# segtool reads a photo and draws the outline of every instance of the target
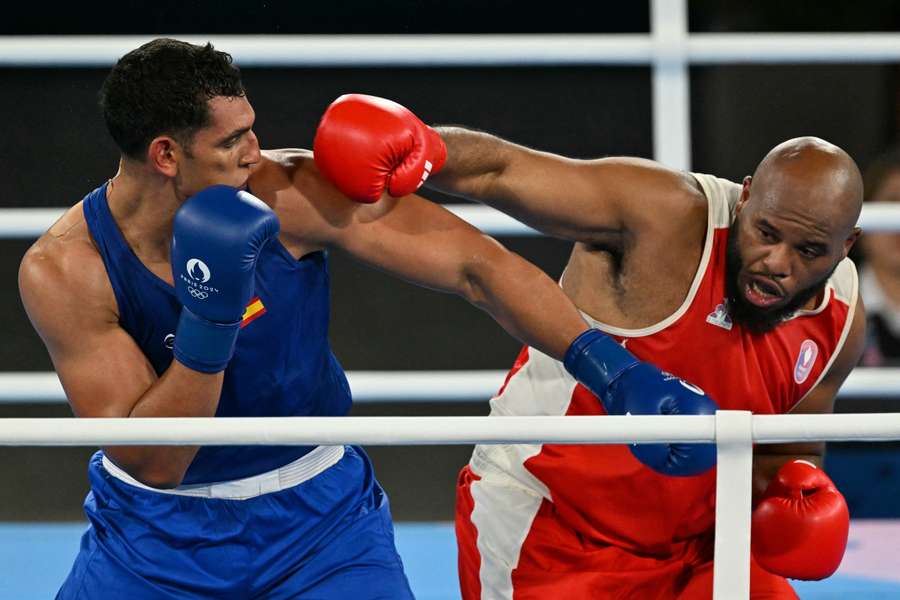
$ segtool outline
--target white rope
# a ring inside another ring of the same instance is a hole
[[[444,207],[482,231],[490,235],[501,236],[533,236],[542,234],[528,226],[497,210],[487,206],[470,204],[449,204]],[[0,210],[0,238],[36,238],[48,229],[64,212],[65,208],[9,208]],[[882,203],[865,203],[858,224],[867,232],[900,231],[900,204],[888,202]]]
[[[0,238],[36,238],[49,228],[64,212],[66,208],[9,208],[0,210]]]
[[[0,419],[0,445],[51,446],[118,445],[314,445],[354,444],[375,445],[423,445],[492,443],[622,443],[632,441],[651,441],[668,438],[698,442],[714,440],[714,417],[536,417],[332,417],[234,418],[156,418],[82,419],[14,418]]]
[[[712,34],[692,33],[680,44],[646,34],[431,35],[217,35],[195,34],[173,36],[195,43],[210,41],[217,47],[230,52],[241,66],[448,66],[596,64],[635,65],[680,61],[695,64],[853,62],[900,62],[900,33],[819,34],[787,33]],[[0,36],[0,66],[27,67],[61,66],[78,67],[110,66],[124,54],[156,36]]]
[[[498,392],[508,371],[498,370],[469,370],[465,371],[351,371],[347,373],[355,403],[382,402],[425,402],[444,401],[457,402],[486,401]],[[0,404],[20,402],[39,403],[57,403],[66,401],[66,397],[55,372],[0,372]],[[839,397],[870,398],[900,398],[900,368],[857,368],[850,375],[839,393]]]
[[[0,445],[13,446],[180,445],[331,445],[335,444],[410,445],[528,444],[543,443],[570,444],[603,444],[675,442],[713,443],[716,439],[716,416],[512,416],[508,417],[304,417],[164,418],[0,418]],[[786,441],[881,441],[900,440],[900,413],[807,415],[756,415],[752,417],[754,441],[758,443],[782,443]]]
[[[613,64],[648,64],[653,47],[649,36],[643,34],[575,35],[220,35],[191,34],[172,36],[193,43],[212,42],[216,47],[231,53],[240,66],[377,66],[571,64],[606,62]],[[0,36],[0,66],[110,66],[121,56],[157,36]]]
[[[753,439],[759,443],[782,443],[806,441],[868,441],[872,442],[893,440],[900,422],[900,413],[872,413],[868,414],[826,414],[804,415],[761,415],[753,417]]]
[[[468,222],[488,235],[505,236],[539,236],[543,234],[500,211],[487,206],[471,204],[449,204],[443,206],[463,220]]]
[[[804,63],[821,62],[834,63],[893,62],[900,61],[900,34],[893,33],[866,32],[862,33],[829,33],[825,34],[807,33],[767,33],[721,34],[698,33],[690,35],[687,51],[687,60],[693,64],[741,64]]]
[[[900,398],[900,368],[867,368],[859,367],[852,372],[839,391],[838,397],[852,397],[872,399],[883,398]]]

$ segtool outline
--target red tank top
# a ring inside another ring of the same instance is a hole
[[[750,410],[760,415],[789,412],[820,380],[841,348],[849,330],[858,289],[855,267],[850,260],[842,261],[826,285],[821,303],[813,310],[801,311],[766,334],[752,334],[730,321],[724,301],[726,244],[740,185],[709,176],[695,175],[709,202],[707,234],[703,256],[687,298],[675,313],[657,325],[638,330],[625,330],[605,325],[587,316],[588,321],[623,343],[634,355],[703,388],[724,409]],[[478,474],[500,470],[552,501],[558,518],[591,541],[620,545],[638,552],[666,556],[673,543],[711,531],[714,523],[715,470],[697,477],[665,477],[640,464],[625,446],[596,445],[579,446],[549,445],[477,446],[471,464]],[[600,401],[570,376],[559,362],[529,347],[524,348],[499,394],[491,402],[492,414],[605,415]]]

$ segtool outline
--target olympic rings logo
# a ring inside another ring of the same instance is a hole
[[[206,292],[192,287],[187,289],[191,296],[196,299],[201,300],[208,298],[209,294]]]

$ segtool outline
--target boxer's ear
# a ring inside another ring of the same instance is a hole
[[[736,213],[740,213],[744,205],[747,201],[749,199],[752,182],[752,176],[747,175],[749,176],[745,176],[742,182],[742,187],[741,194],[736,205],[735,209]]]
[[[151,141],[148,147],[147,154],[147,164],[155,171],[168,177],[176,177],[178,169],[178,157],[185,154],[179,143],[169,136],[158,136]]]

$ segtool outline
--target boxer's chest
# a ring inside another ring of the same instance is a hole
[[[701,278],[699,253],[686,254],[675,251],[652,258],[636,257],[623,263],[606,252],[592,252],[583,247],[576,247],[563,279],[563,288],[581,310],[614,327],[624,329],[645,329],[668,319],[691,301],[691,291],[695,281]]]

